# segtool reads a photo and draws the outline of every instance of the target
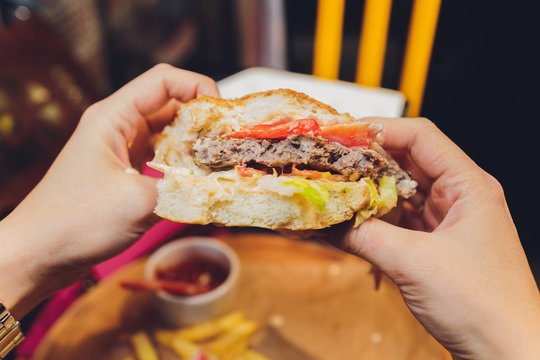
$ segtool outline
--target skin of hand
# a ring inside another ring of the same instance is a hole
[[[355,229],[350,228],[341,236],[326,237],[328,242],[348,252],[362,257],[377,267],[397,285],[408,308],[426,329],[457,359],[532,359],[540,356],[540,293],[531,272],[506,203],[501,185],[478,166],[431,122],[425,119],[368,119],[384,124],[383,144],[419,184],[417,194],[403,205],[400,227],[378,219],[370,219]]]
[[[18,319],[52,293],[74,282],[89,272],[93,265],[117,254],[131,245],[155,220],[152,213],[157,197],[154,179],[137,173],[133,168],[139,167],[151,152],[149,144],[152,135],[162,129],[174,116],[180,103],[201,95],[220,96],[215,82],[208,77],[166,65],[160,64],[135,79],[112,95],[88,108],[83,115],[75,131],[43,179],[10,215],[0,222],[0,299]]]

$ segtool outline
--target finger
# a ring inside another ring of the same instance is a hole
[[[432,231],[440,225],[447,216],[449,211],[457,199],[451,189],[458,187],[460,185],[454,185],[460,182],[446,179],[438,178],[433,184],[430,190],[429,194],[426,198],[423,212],[424,218],[428,231]],[[472,201],[470,190],[465,194],[463,195],[463,199],[467,201]],[[465,192],[471,186],[465,186]],[[483,184],[479,186],[486,186]]]
[[[403,204],[402,216],[400,224],[401,227],[408,229],[422,231],[427,231],[425,224],[423,220],[421,212],[412,204],[408,201],[404,201]]]
[[[148,158],[152,156],[153,152],[152,140],[154,135],[162,131],[165,126],[171,123],[174,119],[177,113],[181,103],[175,99],[170,99],[161,109],[146,117],[147,126],[139,126],[136,136],[131,138],[132,140],[129,144],[129,152],[132,166],[139,170]]]
[[[144,119],[158,111],[172,99],[183,102],[196,98],[199,95],[206,95],[215,97],[219,97],[219,92],[216,84],[213,80],[206,76],[185,70],[179,69],[166,64],[161,64],[154,67],[127,84],[112,95],[103,101],[103,105],[121,114],[122,118],[130,120],[133,119],[137,120]]]
[[[417,190],[415,194],[409,198],[407,199],[411,206],[415,207],[418,211],[424,207],[426,198],[426,194],[421,190]]]
[[[418,244],[425,239],[426,233],[417,231],[404,229],[375,218],[367,219],[359,228],[350,230],[344,237],[334,239],[329,243],[347,252],[358,256],[366,260],[383,271],[388,276],[395,281],[396,274],[407,267],[415,254],[418,250]]]
[[[313,231],[310,235],[320,241],[322,241],[333,245],[333,242],[337,239],[341,239],[349,232],[352,227],[354,223],[354,218],[347,221],[333,225],[329,227]]]
[[[445,173],[458,173],[477,168],[476,164],[455,144],[445,135],[430,121],[426,119],[416,118],[402,118],[398,119],[384,118],[365,118],[366,121],[382,123],[384,128],[381,134],[382,144],[385,149],[397,151],[407,151],[410,155],[413,162],[428,176],[434,179],[438,178]]]
[[[397,205],[392,210],[385,214],[379,217],[378,218],[386,222],[391,224],[398,225],[400,224],[403,212],[403,199],[399,198],[398,201]]]
[[[430,188],[433,182],[433,179],[425,174],[411,158],[410,154],[403,151],[389,151],[390,155],[399,163],[400,167],[410,173],[411,177],[418,183],[418,189],[427,192]]]
[[[124,87],[115,93],[116,97],[123,100],[127,98],[133,99],[133,102],[141,115],[146,116],[150,115],[161,108],[167,102],[172,98],[181,102],[185,102],[195,98],[199,95],[203,95],[219,97],[219,92],[216,83],[210,78],[200,74],[185,70],[176,68],[167,64],[159,64],[129,83]]]
[[[122,191],[117,195],[119,199],[123,196],[128,197],[120,204],[124,210],[122,214],[128,217],[123,217],[125,225],[129,225],[128,231],[134,241],[141,236],[154,225],[161,220],[153,211],[157,203],[158,196],[157,191],[156,184],[159,179],[133,172],[127,174],[123,174],[124,180],[120,181],[126,191]],[[122,223],[121,219],[117,220]]]
[[[144,122],[134,131],[124,134],[131,134],[128,138],[130,141],[128,142],[129,156],[132,166],[139,170],[147,159],[153,155],[153,148],[151,145],[151,141],[152,135],[161,132],[161,130],[173,120],[180,106],[180,102],[175,99],[170,99],[161,109],[146,117],[146,122]]]
[[[134,185],[134,190],[132,189],[131,193],[136,199],[134,201],[141,210],[140,220],[151,218],[151,214],[157,203],[157,197],[158,197],[156,185],[159,179],[149,176],[141,174],[133,173],[128,175],[131,177],[130,184]]]
[[[437,228],[444,218],[445,214],[442,214],[439,208],[435,206],[433,202],[431,197],[427,198],[423,211],[423,215],[425,226],[428,231],[432,231]]]
[[[147,116],[147,120],[149,124],[150,130],[153,133],[159,132],[174,119],[177,113],[181,103],[177,99],[172,99],[160,109],[151,115]]]

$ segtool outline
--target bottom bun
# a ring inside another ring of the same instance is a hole
[[[165,171],[165,177],[158,182],[159,201],[154,213],[171,221],[199,224],[215,223],[230,226],[251,226],[272,229],[289,229],[294,230],[321,229],[351,219],[355,212],[365,207],[369,201],[368,187],[363,182],[349,183],[341,189],[329,187],[330,200],[326,202],[325,211],[321,212],[298,193],[286,194],[270,190],[275,186],[282,186],[283,179],[269,175],[258,178],[222,177],[199,176],[183,172]]]

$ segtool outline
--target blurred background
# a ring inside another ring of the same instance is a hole
[[[7,215],[42,176],[75,127],[84,109],[90,104],[104,97],[157,63],[162,62],[205,74],[219,80],[251,66],[265,66],[308,74],[312,73],[317,0],[185,0],[0,0],[0,217]],[[536,278],[540,280],[540,246],[537,233],[536,206],[539,200],[535,174],[539,173],[537,140],[540,116],[540,1],[523,0],[518,3],[448,0],[442,2],[423,102],[420,114],[431,119],[482,167],[497,178],[503,185],[511,211]],[[399,0],[392,4],[382,83],[385,88],[398,89],[413,0]],[[364,0],[347,0],[345,8],[339,79],[354,81]]]

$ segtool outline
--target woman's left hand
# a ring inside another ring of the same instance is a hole
[[[158,65],[129,83],[109,97],[91,106],[83,115],[75,131],[43,179],[16,209],[0,223],[0,242],[3,250],[0,254],[0,300],[19,317],[52,293],[72,283],[90,271],[93,265],[117,254],[131,245],[153,222],[153,211],[156,201],[155,179],[140,174],[133,168],[139,168],[151,152],[149,139],[173,118],[180,104],[199,95],[220,96],[215,82],[208,77],[162,64]]]

